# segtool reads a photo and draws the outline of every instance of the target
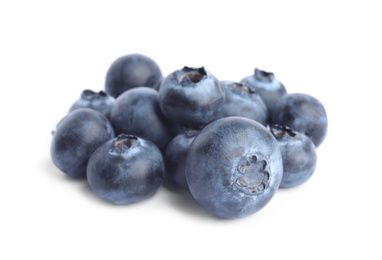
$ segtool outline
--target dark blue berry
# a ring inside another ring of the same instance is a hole
[[[80,108],[88,108],[93,109],[103,114],[107,117],[109,118],[112,109],[115,102],[115,99],[103,91],[101,91],[97,93],[91,90],[84,90],[81,95],[80,99],[75,102],[71,107],[69,111],[70,112]]]
[[[247,216],[263,208],[271,199],[279,187],[282,177],[282,159],[279,145],[270,131],[259,123],[253,120],[241,117],[227,117],[213,122],[206,126],[193,141],[189,150],[186,162],[186,175],[189,188],[192,194],[201,206],[211,213],[219,217],[229,219]]]
[[[86,172],[87,162],[94,151],[101,145],[114,137],[114,132],[112,127],[107,118],[101,113],[91,109],[85,108],[81,108],[70,113],[60,121],[53,135],[51,146],[51,156],[54,163],[59,169],[68,175],[74,177],[86,177]]]
[[[281,97],[287,93],[286,89],[282,83],[276,79],[273,73],[260,70],[255,68],[253,75],[248,76],[241,80],[241,83],[247,84],[253,87],[255,90],[261,97],[265,104],[270,114],[275,104]]]
[[[139,54],[130,54],[121,57],[114,61],[107,72],[105,83],[105,89],[107,93],[116,98],[125,91],[132,88],[144,86],[156,89],[158,89],[163,77],[160,69],[156,62],[150,58],[146,56]]]
[[[273,111],[271,120],[272,124],[284,125],[289,127],[308,136],[312,140],[317,148],[323,141],[327,133],[328,121],[325,109],[321,102],[312,96],[305,94],[295,93],[293,94],[288,94],[282,97],[276,104]]]
[[[254,120],[266,126],[268,122],[268,113],[267,108],[264,103],[261,97],[257,93],[254,88],[249,85],[244,84],[231,81],[221,81],[221,85],[225,91],[225,101],[223,107],[222,113],[222,117],[235,116],[239,116],[249,118]]]
[[[171,182],[177,187],[183,188],[188,190],[188,187],[185,172],[185,166],[187,154],[191,144],[197,135],[201,131],[197,130],[187,130],[183,133],[178,135],[168,144],[165,155],[166,175]]]
[[[121,205],[135,203],[148,198],[155,194],[163,179],[164,173],[164,165],[163,158],[160,152],[154,144],[136,136],[122,134],[104,144],[96,150],[89,160],[87,168],[87,176],[88,182],[93,192],[106,201],[115,204]]]
[[[162,113],[159,104],[157,91],[151,88],[145,87],[138,87],[127,91],[118,97],[112,111],[110,119],[116,134],[133,134],[152,142],[163,152],[164,152],[169,142],[178,134],[179,128],[168,120]]]
[[[183,67],[183,69],[175,71],[167,76],[163,81],[159,90],[159,99],[161,108],[165,116],[175,123],[185,127],[198,128],[203,126],[215,120],[220,117],[221,110],[224,100],[224,92],[221,87],[220,82],[209,72],[204,67],[198,68]]]
[[[271,130],[276,139],[279,143],[283,161],[283,175],[280,188],[291,188],[303,184],[311,177],[314,172],[317,162],[316,148],[312,141],[302,133],[294,131],[288,127],[284,126],[274,125]]]

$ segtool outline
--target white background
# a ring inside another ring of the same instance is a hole
[[[0,8],[1,162],[0,195],[0,259],[172,259],[381,259],[381,235],[382,231],[381,196],[382,169],[381,164],[381,125],[382,15],[377,1],[232,1],[161,1],[88,1],[1,1]],[[289,190],[280,190],[266,207],[254,215],[231,221],[217,219],[204,212],[189,195],[177,193],[162,187],[150,200],[128,206],[115,206],[105,203],[92,194],[85,181],[74,180],[64,175],[51,162],[49,150],[51,131],[84,89],[102,90],[107,69],[114,59],[127,53],[143,53],[157,61],[165,75],[184,66],[203,66],[221,80],[239,80],[252,73],[255,67],[273,72],[290,92],[302,92],[315,96],[325,105],[329,120],[328,136],[318,150],[318,166],[312,178],[305,185]]]

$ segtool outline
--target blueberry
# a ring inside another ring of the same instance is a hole
[[[222,115],[223,117],[234,116],[239,116],[249,118],[254,120],[266,126],[268,122],[268,113],[267,108],[264,103],[261,97],[257,93],[254,88],[249,85],[244,84],[231,81],[221,81],[221,84],[225,92],[225,102],[224,102]]]
[[[275,104],[281,97],[287,93],[286,89],[282,83],[275,78],[274,73],[270,72],[263,71],[255,68],[253,75],[248,76],[241,80],[241,83],[247,84],[253,87],[258,94],[260,95],[266,106],[270,114]]]
[[[190,191],[199,204],[211,213],[219,217],[229,219],[243,217],[253,213],[264,207],[271,199],[279,187],[282,177],[283,168],[281,154],[279,146],[271,132],[261,124],[253,120],[241,117],[227,117],[212,122],[203,129],[191,144],[186,161],[186,177]]]
[[[303,184],[311,177],[314,172],[317,162],[316,148],[312,141],[308,137],[285,126],[272,125],[271,130],[276,139],[279,143],[283,161],[283,175],[280,188],[291,188]]]
[[[156,62],[150,58],[146,56],[139,54],[130,54],[121,57],[114,61],[111,65],[107,72],[105,83],[105,89],[107,93],[116,98],[125,91],[132,88],[144,86],[156,89],[158,89],[163,77],[160,69]]]
[[[108,119],[101,113],[91,109],[85,108],[81,108],[70,113],[60,121],[53,135],[51,146],[51,156],[54,163],[59,169],[68,175],[74,177],[86,177],[86,169],[88,160],[94,151],[101,145],[114,137],[114,131]]]
[[[163,152],[166,150],[167,145],[178,132],[178,127],[172,123],[163,115],[159,105],[158,96],[158,92],[152,88],[144,87],[138,87],[127,91],[117,98],[111,114],[111,122],[117,135],[123,133],[136,135],[152,142]]]
[[[87,176],[88,182],[93,192],[106,201],[115,204],[121,205],[135,203],[148,198],[155,194],[163,179],[164,173],[164,165],[163,158],[160,152],[153,143],[133,135],[128,135],[122,134],[99,147],[90,158],[87,168]]]
[[[323,141],[327,133],[328,121],[325,109],[321,102],[312,96],[305,94],[295,93],[293,94],[288,94],[282,97],[276,104],[272,113],[271,120],[272,124],[284,125],[289,127],[308,136],[312,140],[317,148]]]
[[[198,128],[207,124],[215,120],[220,117],[221,110],[224,100],[224,92],[221,87],[220,82],[209,72],[204,67],[198,68],[183,67],[185,68],[174,72],[170,74],[163,80],[159,90],[159,99],[161,108],[165,116],[175,123],[185,127]]]
[[[185,171],[185,166],[187,154],[191,144],[197,135],[201,131],[197,130],[186,130],[185,132],[176,136],[168,145],[166,149],[165,157],[166,175],[171,182],[177,187],[188,190],[188,188]]]
[[[107,117],[109,118],[112,108],[115,102],[115,99],[103,91],[101,91],[97,93],[91,90],[84,90],[81,95],[79,100],[76,101],[71,107],[69,111],[70,112],[80,108],[88,108],[93,109],[103,114]]]

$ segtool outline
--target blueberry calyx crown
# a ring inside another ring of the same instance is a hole
[[[201,129],[188,128],[184,128],[184,131],[188,137],[191,137],[196,136],[200,133]]]
[[[296,132],[295,134],[294,130],[287,126],[276,124],[271,126],[271,131],[273,135],[277,138],[281,138],[285,136],[285,134],[287,134],[291,137],[292,137],[296,136]]]
[[[107,94],[103,91],[101,89],[101,91],[97,93],[91,90],[90,90],[87,89],[82,92],[81,97],[83,99],[90,100],[94,100],[99,98],[103,98],[107,97]]]
[[[270,72],[263,71],[256,68],[255,68],[254,72],[254,76],[256,79],[256,80],[264,82],[272,82],[274,79],[274,73]]]
[[[203,66],[199,68],[193,68],[185,66],[184,68],[178,71],[177,70],[176,77],[177,81],[184,87],[185,86],[189,86],[199,82],[205,77],[207,76],[207,72]]]
[[[235,180],[235,184],[245,193],[250,195],[254,195],[259,194],[269,187],[270,174],[267,168],[268,164],[266,160],[262,159],[258,159],[262,157],[254,154],[250,154],[242,158],[237,167],[237,171],[240,177]]]
[[[242,93],[242,91],[247,92],[249,94],[254,94],[256,93],[255,89],[251,86],[247,84],[240,83],[234,82],[232,85],[232,90],[233,92],[237,92]]]
[[[122,154],[135,147],[138,146],[139,142],[138,137],[134,136],[135,135],[120,134],[114,139],[111,145],[110,150],[109,152],[113,154],[119,155]]]

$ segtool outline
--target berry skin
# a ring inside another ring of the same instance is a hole
[[[162,182],[164,174],[164,165],[163,158],[160,152],[153,143],[132,135],[128,135],[122,134],[99,147],[90,158],[87,168],[87,176],[88,182],[93,192],[101,198],[106,201],[113,204],[122,205],[135,203],[151,197],[157,190]]]
[[[86,108],[81,108],[70,113],[59,122],[53,136],[51,147],[51,156],[54,163],[61,171],[72,177],[86,177],[86,172],[87,162],[94,151],[101,145],[114,137],[114,131],[110,123],[104,115],[94,110]]]
[[[178,135],[169,143],[166,149],[165,158],[166,171],[166,175],[171,182],[177,187],[188,190],[187,179],[186,180],[185,168],[186,158],[191,144],[197,135],[201,131],[195,130],[187,130],[186,132]]]
[[[152,142],[163,152],[166,150],[167,145],[178,132],[179,131],[178,127],[172,123],[163,115],[159,105],[158,96],[158,92],[152,88],[144,87],[138,87],[127,91],[118,97],[112,111],[110,119],[117,135],[122,133],[136,135]]]
[[[212,214],[222,218],[232,219],[246,216],[263,208],[271,199],[279,187],[283,173],[281,152],[278,144],[271,132],[261,124],[253,120],[241,117],[227,117],[215,121],[206,126],[196,137],[189,150],[186,161],[186,176],[189,188],[194,197],[202,207]]]
[[[266,126],[268,122],[268,113],[267,108],[261,98],[254,89],[254,88],[249,85],[244,84],[231,81],[221,81],[221,84],[225,92],[225,101],[223,107],[222,117],[235,116],[239,116],[249,118],[254,120]]]
[[[315,98],[306,94],[294,93],[292,94],[288,94],[282,97],[276,104],[272,112],[271,119],[272,124],[284,125],[289,127],[308,136],[312,140],[317,148],[324,140],[327,132],[328,125],[328,121],[325,109],[321,102]]]
[[[84,90],[81,95],[80,99],[75,102],[71,107],[69,111],[70,112],[80,108],[88,108],[93,109],[103,114],[107,117],[109,118],[112,109],[115,102],[115,99],[109,95],[105,92],[101,91],[97,93],[92,91],[93,90]]]
[[[116,98],[125,91],[132,88],[144,86],[156,89],[158,89],[163,77],[160,69],[156,62],[150,58],[146,56],[139,54],[130,54],[121,57],[114,61],[111,65],[107,72],[105,83],[105,89],[107,93]]]
[[[309,180],[313,173],[316,167],[317,161],[316,148],[312,141],[302,133],[294,131],[288,127],[284,126],[274,125],[271,130],[276,139],[279,143],[283,161],[283,175],[280,188],[291,188],[302,184]]]
[[[255,68],[253,75],[248,76],[241,80],[241,83],[251,85],[255,90],[261,97],[265,104],[270,114],[275,104],[279,99],[287,93],[286,89],[282,83],[276,79],[273,73],[260,70]]]
[[[196,68],[185,67],[182,69],[174,72],[170,74],[163,80],[159,90],[159,98],[160,106],[165,116],[175,123],[188,128],[199,128],[219,118],[224,100],[224,92],[219,82],[210,72],[206,71],[204,67]]]

